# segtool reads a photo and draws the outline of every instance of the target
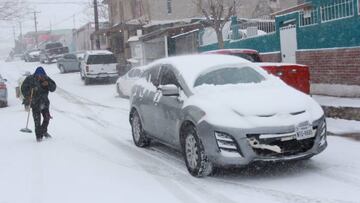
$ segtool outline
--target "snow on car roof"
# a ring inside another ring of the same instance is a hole
[[[261,66],[273,66],[277,67],[288,66],[299,66],[308,67],[305,65],[300,64],[286,63],[282,63],[266,62],[262,62],[258,63],[254,63]]]
[[[92,51],[86,51],[86,54],[91,55],[103,55],[114,54],[110,51],[106,50],[96,50]]]
[[[195,81],[197,77],[205,71],[212,67],[228,65],[241,64],[246,64],[252,67],[254,67],[250,61],[241,58],[233,56],[216,54],[210,55],[202,55],[189,55],[172,57],[161,59],[149,65],[151,66],[159,64],[169,64],[175,67],[189,84],[191,86]]]

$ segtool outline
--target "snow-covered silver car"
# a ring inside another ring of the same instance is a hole
[[[7,101],[8,97],[7,88],[5,81],[6,83],[6,79],[4,79],[0,74],[0,107],[6,107],[8,104],[8,99]]]
[[[143,70],[147,67],[145,66],[141,67],[136,67],[131,69],[124,75],[118,78],[118,79],[116,82],[116,88],[117,92],[120,97],[129,97],[132,88],[135,83],[141,76],[143,72]]]
[[[139,147],[145,147],[149,145],[151,139],[157,140],[182,152],[189,172],[194,176],[204,176],[211,173],[213,166],[243,166],[255,161],[281,161],[307,159],[323,151],[327,147],[326,134],[326,124],[323,110],[311,97],[287,85],[279,79],[269,74],[255,64],[237,57],[216,55],[194,55],[162,59],[152,63],[133,88],[130,97],[131,109],[129,119],[131,124],[134,143]]]

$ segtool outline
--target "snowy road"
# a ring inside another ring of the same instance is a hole
[[[329,146],[326,151],[308,161],[285,164],[251,166],[244,169],[226,170],[211,177],[200,179],[191,177],[187,172],[181,156],[176,152],[157,144],[148,149],[140,149],[133,146],[128,116],[128,100],[117,97],[114,84],[107,84],[84,86],[78,73],[60,74],[55,64],[43,66],[58,85],[57,91],[50,95],[52,116],[49,131],[55,138],[36,144],[34,134],[23,134],[18,130],[25,126],[26,116],[20,101],[15,98],[15,88],[18,79],[26,70],[33,71],[38,64],[34,63],[13,62],[9,63],[0,62],[0,74],[8,79],[9,99],[9,107],[0,109],[0,203],[16,203],[20,202],[43,203],[58,203],[141,202],[200,202],[281,202],[285,203],[292,202],[302,203],[315,202],[360,202],[360,142],[338,137],[329,137]],[[34,129],[32,120],[29,128]]]

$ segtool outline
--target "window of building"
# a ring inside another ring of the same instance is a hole
[[[332,2],[321,6],[320,8],[321,16],[321,21],[324,22],[340,19],[350,17],[354,15],[354,1],[352,0],[333,0]]]
[[[299,19],[300,25],[300,27],[304,26],[313,25],[318,23],[318,10],[316,9],[312,9],[310,10],[306,10],[300,11],[299,15],[300,21]]]
[[[170,14],[172,13],[172,0],[167,0],[167,13]]]

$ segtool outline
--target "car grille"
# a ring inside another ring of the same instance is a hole
[[[259,156],[266,157],[279,157],[295,155],[303,153],[309,150],[314,146],[315,138],[316,136],[307,139],[299,140],[294,138],[295,133],[287,133],[282,135],[283,134],[277,134],[278,136],[274,136],[270,138],[266,138],[266,134],[247,134],[247,139],[248,137],[249,142],[256,142],[257,146],[263,145],[270,146],[274,146],[281,151],[277,152],[273,150],[269,149],[256,147],[252,146],[253,151]],[[316,132],[316,128],[314,128],[314,135]]]

